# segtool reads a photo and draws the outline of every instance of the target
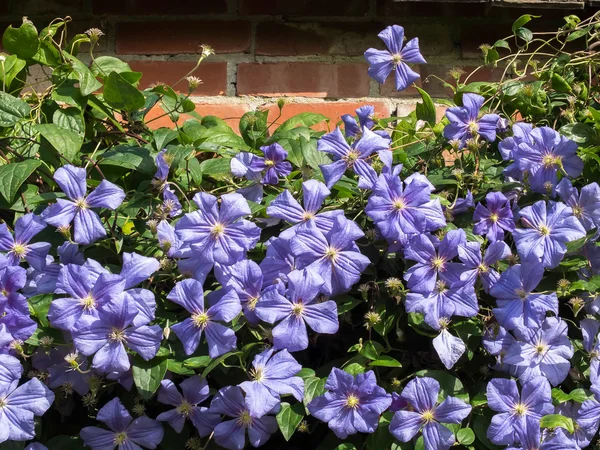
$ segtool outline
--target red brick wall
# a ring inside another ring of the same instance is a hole
[[[555,7],[537,11],[531,7],[527,9],[501,6],[503,2],[518,3],[523,0],[490,0],[453,2],[373,0],[28,0],[0,0],[0,12],[5,22],[19,23],[21,15],[26,15],[41,28],[50,17],[70,15],[73,19],[72,32],[81,32],[90,27],[100,28],[105,33],[97,54],[115,54],[131,63],[132,68],[143,72],[141,88],[158,82],[175,83],[195,65],[201,43],[212,46],[217,54],[204,62],[194,74],[204,81],[194,95],[200,114],[218,114],[234,123],[245,111],[258,107],[268,107],[276,114],[276,99],[284,96],[289,104],[284,109],[284,117],[303,111],[320,111],[336,120],[340,114],[351,112],[361,103],[374,103],[381,114],[407,113],[414,103],[415,89],[395,93],[391,83],[381,86],[368,78],[363,52],[370,47],[384,48],[376,34],[388,25],[395,23],[405,26],[407,38],[419,37],[422,52],[429,63],[420,67],[421,83],[434,97],[448,96],[449,92],[434,76],[446,78],[450,68],[461,67],[468,71],[481,64],[479,44],[490,43],[507,35],[515,18],[526,12],[543,15],[542,19],[534,22],[536,27],[555,27],[561,17],[570,13],[587,16],[589,12],[576,8],[584,6],[584,0],[558,0],[562,9]],[[498,70],[484,69],[472,81],[488,80],[498,76]],[[530,3],[548,5],[550,0],[525,0]],[[185,81],[176,86],[186,90]]]

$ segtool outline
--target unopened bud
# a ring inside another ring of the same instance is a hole
[[[98,42],[100,37],[105,35],[104,34],[100,29],[96,28],[91,28],[84,32],[90,39],[92,45],[94,45]]]
[[[193,76],[189,76],[185,78],[188,82],[188,88],[190,92],[193,92],[203,83],[201,79],[197,77]]]

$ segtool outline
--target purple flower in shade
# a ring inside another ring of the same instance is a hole
[[[54,177],[55,181],[70,200],[58,199],[56,203],[46,208],[43,212],[41,217],[47,223],[56,227],[67,227],[74,221],[74,239],[77,243],[88,245],[107,234],[98,214],[90,208],[105,208],[113,210],[119,207],[125,198],[125,193],[120,187],[106,180],[102,181],[95,190],[86,196],[87,191],[86,182],[86,171],[82,168],[67,165],[56,170]]]
[[[9,266],[0,270],[0,315],[14,314],[29,315],[29,307],[25,297],[19,291],[25,286],[26,280],[26,270],[18,266]]]
[[[533,128],[533,125],[520,122],[512,125],[513,136],[505,138],[498,144],[498,148],[504,161],[514,160],[515,161],[503,170],[505,176],[518,180],[523,179],[523,172],[520,167],[519,160],[520,158],[519,145],[524,143],[527,144],[531,144],[532,140],[530,136],[530,133]]]
[[[182,206],[178,198],[173,189],[172,190],[168,184],[165,184],[163,191],[163,200],[162,207],[163,211],[167,212],[170,217],[175,217],[179,215],[183,212]]]
[[[225,290],[222,298],[206,310],[202,284],[195,280],[187,279],[177,283],[172,291],[167,295],[168,299],[178,304],[192,315],[179,323],[170,327],[183,344],[186,355],[191,355],[197,348],[204,332],[208,344],[210,357],[215,358],[235,348],[237,340],[234,331],[217,322],[231,322],[242,310],[239,298],[233,289]]]
[[[142,447],[155,449],[162,440],[164,433],[162,425],[158,422],[145,416],[139,417],[134,420],[122,404],[119,398],[114,398],[103,406],[96,415],[97,420],[104,423],[110,430],[93,426],[83,428],[80,433],[85,445],[95,450],[111,450],[117,447],[121,449],[138,449]]]
[[[189,253],[189,247],[185,246],[177,236],[175,232],[175,228],[165,220],[162,220],[157,227],[157,237],[160,246],[166,254],[168,256],[172,258],[179,258]]]
[[[586,408],[583,408],[583,405],[575,402],[567,402],[559,404],[556,408],[556,413],[572,419],[576,425],[573,435],[564,430],[565,436],[580,448],[586,448],[597,433],[600,422],[600,412],[596,407],[595,416],[591,416],[588,413],[591,412],[590,404],[597,403],[593,400],[586,400]],[[591,421],[587,418],[591,417]]]
[[[264,158],[249,152],[239,152],[235,157],[231,159],[231,171],[233,175],[241,178],[245,178],[251,181],[250,185],[236,191],[248,200],[257,203],[261,203],[263,196],[263,178],[261,170],[256,168],[256,166],[263,167],[264,165]]]
[[[592,386],[592,390],[597,387],[600,379],[600,337],[599,333],[600,327],[600,322],[594,319],[585,318],[581,320],[580,323],[583,339],[583,348],[588,355],[590,367],[589,368],[589,378]]]
[[[533,292],[540,282],[544,274],[544,268],[536,261],[525,261],[521,264],[510,267],[500,275],[500,280],[490,289],[490,294],[497,299],[498,307],[493,309],[494,315],[500,324],[509,331],[519,327],[538,328],[544,319],[548,310],[558,316],[558,299],[555,292],[545,294]]]
[[[209,387],[206,380],[196,375],[182,381],[179,386],[182,392],[181,394],[175,384],[170,380],[162,380],[160,389],[158,393],[158,401],[164,404],[174,406],[175,408],[158,415],[156,420],[166,422],[178,433],[182,432],[186,419],[190,420],[198,432],[201,437],[209,435],[220,421],[220,415],[209,412],[209,408],[198,406],[210,396]]]
[[[528,180],[533,191],[544,194],[554,194],[555,189],[558,182],[558,170],[562,171],[570,177],[575,178],[579,176],[583,169],[583,162],[577,154],[577,144],[573,141],[568,139],[549,127],[534,128],[530,133],[531,143],[524,142],[519,145],[519,163],[521,171],[529,171]]]
[[[595,182],[585,186],[581,190],[580,194],[568,178],[563,178],[556,187],[556,191],[561,199],[570,207],[574,216],[579,220],[587,231],[600,227],[600,186]]]
[[[84,315],[96,318],[98,317],[98,309],[110,301],[121,297],[126,282],[121,276],[103,273],[96,279],[86,267],[73,264],[67,264],[60,271],[56,287],[69,296],[53,300],[48,311],[48,318],[54,327],[70,331],[75,329]]]
[[[472,193],[469,189],[465,197],[466,198],[457,198],[452,207],[444,207],[444,212],[447,217],[452,218],[458,214],[466,212],[475,206]]]
[[[322,183],[316,180],[311,180],[303,182],[303,197],[304,209],[289,190],[285,190],[271,202],[267,208],[267,215],[296,224],[280,233],[279,237],[286,238],[290,238],[294,236],[298,230],[305,228],[308,223],[314,223],[318,229],[324,233],[330,230],[336,217],[344,214],[342,210],[336,210],[319,213],[324,200],[331,194],[330,190]]]
[[[439,199],[431,200],[431,193],[433,189],[424,177],[417,177],[410,180],[406,179],[403,184],[401,179],[393,174],[388,175],[382,174],[378,179],[373,189],[373,193],[369,198],[365,211],[368,217],[372,219],[383,236],[390,241],[398,241],[405,243],[408,236],[436,230],[445,226],[446,222]]]
[[[162,149],[157,155],[155,159],[155,163],[157,168],[157,171],[154,176],[154,179],[160,182],[165,182],[168,177],[170,169],[170,163],[166,162],[165,155],[168,149]],[[172,158],[166,157],[170,160]]]
[[[153,183],[163,194],[163,202],[162,207],[164,211],[168,213],[170,217],[174,217],[182,213],[182,206],[173,190],[169,186],[167,179],[169,174],[170,166],[171,157],[165,157],[167,150],[163,149],[158,154],[155,160],[157,168],[157,171],[154,177]]]
[[[466,285],[449,287],[446,282],[440,280],[435,283],[433,290],[429,293],[411,292],[407,294],[405,306],[407,312],[417,312],[423,314],[426,323],[431,327],[437,330],[446,326],[449,320],[452,316],[471,317],[476,315],[478,311],[477,297],[472,285]]]
[[[360,279],[361,274],[370,263],[369,259],[360,253],[354,241],[365,235],[354,222],[349,220],[342,215],[336,217],[330,230],[325,234],[318,229],[315,224],[309,224],[297,232],[295,238],[291,240],[291,248],[296,258],[298,268],[307,268],[319,274],[324,281],[322,292],[327,295],[333,296],[349,291],[354,284]]]
[[[391,412],[395,412],[401,410],[408,409],[410,405],[407,399],[406,399],[399,394],[395,392],[391,393],[392,398],[392,402],[389,408],[390,413]]]
[[[199,193],[194,196],[194,200],[198,206],[198,210],[187,214],[176,224],[176,233],[183,242],[190,244],[192,252],[200,256],[203,261],[210,263],[232,264],[244,258],[246,252],[257,244],[260,234],[260,230],[254,223],[241,218],[251,214],[250,208],[242,195],[238,194],[226,194],[221,196],[221,204],[219,209],[216,196],[205,193]]]
[[[450,140],[458,140],[460,144],[459,148],[464,147],[467,140],[475,138],[478,135],[490,143],[496,141],[496,127],[499,120],[500,116],[496,114],[487,114],[479,118],[480,111],[485,99],[480,95],[469,93],[464,93],[462,99],[463,107],[454,107],[446,109],[446,116],[450,122],[444,129],[444,137]]]
[[[24,258],[32,268],[39,270],[43,270],[46,264],[46,258],[52,244],[44,242],[28,243],[47,226],[41,218],[30,212],[16,220],[15,225],[14,238],[4,223],[0,224],[0,251],[6,252],[7,261],[8,265],[19,265]]]
[[[354,137],[360,134],[362,129],[366,127],[369,131],[375,124],[372,118],[376,109],[370,105],[364,105],[355,110],[358,119],[358,123],[353,115],[347,114],[342,115],[341,118],[345,126],[344,131],[345,137]]]
[[[246,402],[251,416],[258,418],[265,415],[280,403],[280,395],[291,394],[301,403],[304,396],[304,382],[301,377],[294,376],[303,368],[285,349],[275,353],[275,349],[268,349],[254,357],[250,374],[252,381],[245,381],[239,385],[246,394]]]
[[[362,136],[358,139],[350,146],[342,134],[338,127],[332,132],[327,134],[320,138],[318,142],[318,150],[332,155],[334,159],[332,163],[320,166],[327,187],[330,188],[337,183],[348,169],[352,169],[359,177],[358,188],[372,188],[372,182],[377,176],[375,171],[370,164],[370,160],[374,152],[388,151],[390,141],[364,127]]]
[[[401,395],[409,401],[411,409],[397,411],[391,421],[389,429],[395,438],[402,442],[409,442],[421,429],[423,434],[425,450],[447,450],[455,441],[453,432],[441,424],[446,423],[460,424],[471,412],[472,407],[457,398],[449,396],[441,404],[437,405],[438,394],[441,386],[434,378],[416,378],[408,382]]]
[[[48,450],[48,448],[42,444],[40,443],[31,443],[27,445],[24,450]]]
[[[435,289],[438,276],[444,283],[442,290],[446,291],[446,287],[451,286],[459,279],[460,272],[458,267],[448,263],[458,255],[458,247],[466,243],[466,236],[463,229],[449,231],[438,245],[436,251],[437,238],[423,234],[415,235],[405,246],[405,258],[417,262],[407,270],[404,276],[410,290],[427,295]]]
[[[265,257],[259,265],[263,274],[263,285],[275,284],[280,280],[284,281],[287,280],[287,274],[296,269],[296,261],[291,249],[289,238],[284,238],[278,237],[267,240],[267,248]]]
[[[136,352],[145,360],[149,360],[156,355],[162,338],[162,330],[158,325],[146,326],[148,325],[134,326],[134,320],[138,312],[136,305],[128,299],[124,298],[107,303],[99,310],[97,318],[87,315],[82,316],[76,330],[72,332],[74,344],[78,351],[87,356],[94,355],[92,367],[103,373],[127,371],[130,367],[130,362],[124,345]]]
[[[54,400],[54,393],[47,388],[40,380],[34,378],[18,387],[18,383],[24,371],[18,359],[9,355],[0,355],[0,442],[11,441],[25,441],[35,438],[35,416],[42,416],[50,407]]]
[[[90,390],[89,381],[90,374],[81,372],[87,372],[88,366],[87,359],[80,354],[75,349],[62,347],[51,351],[52,355],[52,364],[48,366],[46,370],[49,374],[48,381],[48,386],[52,389],[61,388],[65,391],[74,391],[83,396]]]
[[[232,418],[232,420],[226,420],[216,426],[214,430],[214,439],[217,444],[229,450],[241,450],[245,447],[246,441],[246,429],[247,431],[250,444],[254,447],[258,447],[264,444],[278,429],[278,425],[275,417],[268,415],[256,418],[251,415],[241,389],[237,386],[229,386],[220,389],[211,402],[210,408],[210,412],[218,414],[222,414]]]
[[[379,83],[383,84],[392,71],[395,71],[396,87],[396,91],[402,91],[419,78],[419,74],[412,70],[407,63],[414,64],[425,64],[426,61],[421,54],[419,48],[418,38],[413,38],[404,45],[404,28],[397,25],[393,25],[388,27],[377,35],[383,40],[388,50],[379,50],[372,48],[368,49],[364,55],[369,65],[368,74]]]
[[[312,400],[308,407],[311,415],[328,424],[338,438],[344,439],[348,436],[359,432],[364,433],[373,433],[377,428],[380,416],[392,404],[392,397],[382,388],[378,386],[374,372],[359,373],[355,376],[334,367],[328,377],[325,385],[326,393]]]
[[[308,347],[308,338],[306,325],[318,333],[333,334],[337,332],[339,327],[336,303],[332,300],[316,303],[315,300],[323,288],[324,282],[319,274],[309,269],[305,269],[301,271],[293,271],[288,276],[288,288],[285,298],[275,289],[264,292],[255,309],[255,313],[261,320],[273,324],[278,323],[272,330],[274,349],[286,349],[291,352],[303,350]]]
[[[558,266],[567,250],[566,243],[582,238],[586,236],[585,230],[577,218],[572,215],[572,210],[563,203],[539,201],[530,206],[521,209],[520,214],[521,222],[525,224],[526,228],[514,229],[513,236],[519,255],[523,259],[540,259],[544,267],[553,268]]]
[[[502,241],[496,241],[488,246],[484,256],[481,255],[481,244],[478,242],[468,242],[458,246],[458,251],[459,257],[462,262],[460,277],[460,281],[473,286],[477,279],[480,279],[485,292],[489,293],[490,288],[495,285],[500,277],[499,273],[492,267],[495,264],[499,261],[508,258],[511,254],[510,249],[506,243]]]
[[[284,177],[290,174],[292,169],[291,163],[285,160],[289,153],[277,143],[275,143],[261,148],[265,158],[254,158],[251,168],[255,171],[265,171],[265,174],[262,179],[262,184],[278,185],[280,176]]]
[[[535,426],[536,419],[530,417],[525,420],[532,423],[530,425],[526,426],[524,431],[517,432],[518,440],[521,446],[517,447],[515,446],[507,447],[506,450],[579,450],[578,446],[564,434],[562,429],[558,429],[554,432],[550,434],[545,434],[543,437],[539,426]]]
[[[241,302],[244,315],[249,323],[254,326],[258,325],[259,319],[255,313],[255,308],[257,303],[263,295],[264,290],[276,289],[281,293],[282,285],[275,285],[267,286],[263,291],[263,274],[261,268],[253,261],[247,260],[243,260],[236,263],[232,266],[218,266],[215,274],[220,284],[225,288],[230,288],[234,290]]]
[[[473,233],[479,235],[485,235],[490,242],[503,241],[505,232],[512,232],[515,228],[515,224],[511,208],[507,198],[501,192],[491,192],[486,195],[486,207],[478,203],[474,213],[473,220],[475,223],[473,229]]]
[[[567,335],[567,324],[559,319],[552,317],[547,317],[539,328],[518,328],[514,330],[516,340],[508,350],[504,360],[508,364],[519,366],[520,370],[519,379],[524,383],[538,376],[545,376],[554,387],[560,384],[567,376],[571,367],[569,361],[575,352]]]
[[[517,377],[519,371],[517,367],[510,365],[504,363],[504,359],[509,349],[516,341],[514,337],[505,329],[497,324],[485,328],[482,340],[483,347],[492,355],[496,357],[497,364],[494,367],[494,369],[507,372]]]
[[[542,416],[553,413],[554,409],[552,403],[551,388],[547,380],[542,377],[536,377],[523,384],[521,394],[519,394],[517,383],[512,379],[493,378],[487,385],[487,392],[488,406],[494,411],[499,412],[492,419],[487,435],[492,442],[498,445],[511,445],[518,439],[518,433],[526,433],[536,431],[526,428],[532,426],[536,429],[539,429]],[[526,420],[530,418],[534,420]]]

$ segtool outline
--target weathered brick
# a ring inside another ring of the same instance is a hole
[[[242,14],[255,15],[279,15],[310,16],[365,16],[368,12],[369,2],[365,0],[329,0],[325,1],[319,0],[241,0],[240,11]]]
[[[450,70],[457,68],[461,69],[464,73],[459,80],[464,83],[467,76],[477,68],[474,66],[464,66],[422,65],[421,72],[423,87],[432,97],[448,97],[452,96],[452,92],[450,88],[445,87],[438,77],[450,84],[455,85],[455,80],[449,74]],[[501,78],[504,71],[504,68],[498,68],[482,67],[469,77],[468,82],[497,81]]]
[[[163,54],[200,53],[200,44],[208,44],[218,53],[237,53],[250,51],[250,24],[246,21],[185,21],[160,21],[126,22],[117,24],[117,41],[116,50],[118,54]]]
[[[140,16],[174,14],[214,14],[225,13],[227,10],[227,0],[221,0],[200,1],[196,0],[179,0],[174,4],[170,2],[162,0],[93,0],[92,5],[92,10],[94,14],[120,15],[133,15]]]
[[[397,91],[395,81],[395,73],[391,73],[385,83],[380,86],[380,95],[383,97],[392,97],[396,98],[401,97],[414,97],[419,96],[418,91],[411,85],[406,89],[402,91]],[[415,83],[418,87],[422,87],[422,80],[419,78]],[[420,66],[412,66],[413,70],[418,73],[420,72]]]
[[[363,23],[343,23],[337,22],[315,23],[271,23],[267,22],[258,24],[256,32],[256,54],[272,56],[319,55],[327,54],[338,55],[362,55],[367,48],[380,45],[381,41],[377,37],[378,32],[383,29],[385,25],[373,22]]]
[[[470,3],[438,2],[427,1],[409,2],[398,2],[394,0],[378,0],[376,9],[378,17],[409,17],[419,19],[423,17],[434,17],[445,18],[449,17],[453,18],[458,17],[483,17],[488,6],[485,2]]]
[[[349,97],[360,97],[367,96],[369,92],[369,81],[366,64],[358,63],[349,63],[333,64],[310,62],[299,62],[289,63],[243,63],[238,65],[237,91],[239,95],[278,96],[299,96],[336,98]]]
[[[12,13],[16,15],[25,15],[30,17],[41,16],[64,16],[69,15],[76,18],[82,12],[84,1],[82,0],[46,0],[42,1],[38,0],[19,0],[12,2]],[[40,30],[42,27],[40,24]]]
[[[179,84],[174,85],[195,66],[195,61],[130,61],[129,64],[132,70],[144,73],[140,82],[140,88],[144,89],[149,86],[154,84],[161,83],[167,84],[180,91],[187,92],[187,81],[183,80]],[[198,77],[204,82],[194,91],[193,95],[225,95],[227,84],[227,62],[216,62],[214,63],[202,63],[199,68],[191,74]]]
[[[491,45],[499,39],[504,38],[512,33],[509,25],[502,23],[472,23],[470,24],[465,24],[461,27],[460,38],[460,44],[463,58],[482,58],[482,53],[479,47],[483,44],[487,44]]]

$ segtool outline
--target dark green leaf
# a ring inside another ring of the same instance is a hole
[[[115,72],[120,73],[127,72],[131,72],[130,66],[125,62],[115,57],[109,56],[100,56],[95,59],[92,65],[91,70],[93,74],[102,78],[107,77],[110,73]]]
[[[433,126],[436,122],[436,113],[435,106],[429,94],[421,88],[417,87],[417,89],[421,96],[423,103],[417,103],[416,108],[416,114],[417,118],[426,122]]]
[[[553,90],[554,89],[558,92],[564,93],[571,92],[572,89],[570,85],[563,77],[556,73],[554,73],[553,72],[551,82]]]
[[[87,96],[102,87],[102,84],[97,80],[95,76],[87,66],[78,59],[68,53],[63,51],[63,56],[71,61],[74,71],[78,74],[80,91],[83,96]]]
[[[209,176],[215,179],[221,179],[231,175],[231,158],[213,158],[204,161],[200,164],[200,168],[202,172],[203,176]]]
[[[83,142],[83,137],[77,133],[54,124],[39,124],[33,128],[42,135],[60,155],[62,155],[73,163],[80,150]]]
[[[24,162],[12,163],[4,166],[0,166],[0,192],[7,202],[11,203],[16,195],[20,187],[35,170],[38,167],[43,163],[39,160],[25,160]]]
[[[391,367],[402,367],[401,363],[399,362],[395,359],[389,356],[385,355],[381,355],[375,360],[369,363],[370,366]]]
[[[145,103],[145,98],[143,94],[120,74],[112,71],[106,80],[103,96],[106,103],[115,109],[131,112],[141,109]]]
[[[585,28],[577,30],[573,32],[567,37],[566,42],[570,42],[580,38],[584,36],[590,31],[590,27],[585,27]]]
[[[475,435],[472,429],[470,428],[463,428],[458,431],[457,436],[457,441],[459,444],[467,446],[473,443],[475,439]]]
[[[30,59],[37,53],[40,43],[37,30],[31,22],[27,21],[22,24],[19,28],[14,28],[10,24],[3,34],[2,43],[5,50],[16,55],[22,59]]]
[[[0,92],[0,127],[12,127],[21,119],[28,117],[31,110],[28,104],[23,101],[4,92]]]
[[[538,18],[541,16],[536,16],[528,14],[526,14],[521,16],[513,23],[512,28],[513,33],[516,33],[518,29],[519,29],[529,22],[534,18]]]
[[[379,356],[384,349],[382,345],[375,341],[368,340],[370,341],[363,342],[362,347],[359,347],[359,354],[371,360],[375,360],[379,359]]]
[[[277,128],[276,133],[290,130],[299,126],[307,127],[309,128],[314,125],[321,122],[328,120],[328,117],[321,114],[308,112],[305,112],[298,114],[285,121],[282,125]]]
[[[288,403],[282,401],[280,412],[275,416],[280,430],[286,441],[289,441],[296,430],[297,427],[304,417],[304,408],[301,403],[297,403],[292,406]]]
[[[504,48],[510,51],[510,46],[508,42],[506,40],[502,39],[496,41],[493,46],[495,48]]]
[[[74,436],[61,435],[53,437],[46,443],[48,450],[84,450],[85,448],[83,441],[79,436]]]
[[[176,374],[190,376],[195,375],[195,373],[192,369],[185,367],[183,362],[170,359],[168,359],[167,370]]]
[[[35,296],[28,299],[28,301],[32,315],[38,319],[40,324],[44,327],[48,327],[49,323],[47,318],[47,314],[51,303],[53,299],[53,294],[41,294]]]
[[[212,360],[212,358],[208,356],[199,356],[195,357],[192,357],[187,359],[183,361],[183,365],[186,367],[193,368],[202,368],[208,366]]]
[[[131,170],[135,170],[148,175],[152,175],[156,170],[154,159],[147,148],[139,147],[119,146],[102,154],[98,164],[102,166],[103,165],[119,166]]]
[[[132,369],[133,375],[133,379],[140,396],[144,400],[149,400],[157,390],[166,373],[168,365],[168,359],[163,359],[155,358],[149,361],[145,361],[138,357],[135,357]]]
[[[322,379],[317,377],[311,377],[304,379],[304,397],[303,401],[304,405],[308,405],[315,397],[322,395],[325,391],[324,387],[326,382],[325,378]]]
[[[344,371],[354,376],[360,373],[364,373],[366,369],[365,368],[363,364],[357,363],[351,363],[344,367]]]
[[[527,42],[530,42],[533,38],[533,34],[530,29],[524,28],[522,27],[517,30],[516,35],[522,39]]]

